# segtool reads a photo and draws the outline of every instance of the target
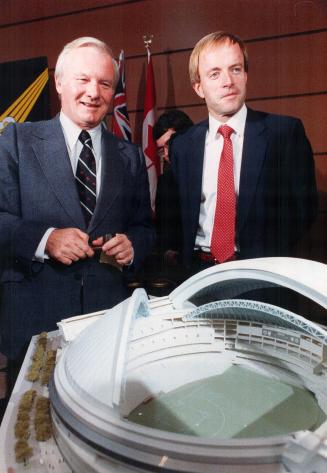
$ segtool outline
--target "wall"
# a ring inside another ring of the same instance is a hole
[[[298,116],[302,119],[314,150],[320,199],[319,218],[312,231],[310,253],[306,252],[305,256],[327,262],[327,253],[325,239],[327,224],[327,134],[324,130],[327,119],[327,0],[321,0],[214,0],[133,0],[129,1],[107,0],[34,0],[0,0],[0,21],[1,39],[0,62],[33,57],[44,55],[48,56],[51,78],[51,107],[53,115],[60,109],[53,84],[53,74],[56,58],[63,44],[79,36],[95,36],[108,42],[117,57],[121,48],[125,50],[126,64],[126,81],[128,105],[135,141],[140,143],[146,58],[142,35],[154,34],[152,53],[156,85],[158,114],[168,107],[180,107],[196,121],[206,118],[206,107],[190,88],[187,70],[190,52],[196,41],[207,33],[221,29],[237,33],[247,42],[250,58],[250,66],[247,103],[251,107],[267,111]]]

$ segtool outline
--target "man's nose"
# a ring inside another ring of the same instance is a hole
[[[86,92],[89,97],[94,98],[98,97],[99,95],[99,84],[95,81],[90,81],[88,84]]]
[[[231,72],[229,71],[224,71],[222,74],[222,85],[226,87],[228,87],[232,85],[233,81],[233,77]]]

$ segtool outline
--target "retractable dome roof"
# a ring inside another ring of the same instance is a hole
[[[279,285],[299,292],[323,307],[327,308],[327,267],[320,263],[290,258],[265,258],[226,263],[204,271],[187,280],[167,297],[149,299],[144,289],[137,289],[130,298],[108,311],[104,317],[87,328],[64,350],[57,365],[50,390],[57,440],[70,464],[75,465],[75,471],[99,472],[106,471],[132,472],[155,471],[216,473],[218,464],[224,470],[223,464],[235,465],[235,469],[229,467],[228,472],[253,471],[254,465],[260,465],[260,473],[275,471],[268,465],[285,463],[289,466],[294,462],[292,446],[297,434],[269,438],[221,440],[187,436],[142,426],[126,420],[125,415],[147,397],[213,373],[219,358],[229,360],[242,350],[242,343],[246,343],[253,359],[257,356],[261,364],[272,358],[274,374],[286,368],[307,386],[314,382],[318,393],[327,387],[326,372],[327,334],[323,328],[298,315],[279,307],[254,301],[225,299],[226,292],[235,295],[255,288]],[[293,353],[278,353],[273,346],[258,351],[246,337],[253,322],[265,330],[269,327],[276,327],[274,338],[298,335],[299,342]],[[229,339],[215,335],[220,328],[219,321],[236,321],[235,331]],[[301,336],[306,344],[314,346],[307,361],[300,357]],[[319,394],[322,403],[327,407],[327,395]],[[189,366],[194,364],[196,374],[189,375]],[[211,301],[201,305],[194,303],[203,298]],[[308,473],[312,470],[293,470]],[[250,326],[243,331],[244,323]],[[308,376],[308,383],[304,379],[304,375]],[[287,458],[287,448],[291,453]]]

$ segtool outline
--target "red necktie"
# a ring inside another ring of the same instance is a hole
[[[224,140],[220,161],[218,173],[217,192],[216,206],[213,230],[211,241],[211,253],[220,264],[229,259],[234,255],[235,236],[236,200],[234,182],[233,159],[233,148],[231,138],[231,134],[235,131],[227,125],[219,126],[218,132],[223,136]]]

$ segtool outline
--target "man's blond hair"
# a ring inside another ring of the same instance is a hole
[[[234,44],[238,44],[243,54],[244,60],[244,68],[245,72],[248,72],[248,55],[246,47],[243,41],[237,36],[233,34],[226,32],[222,31],[218,31],[207,35],[198,41],[195,46],[191,54],[189,62],[189,73],[190,79],[192,86],[195,84],[200,82],[199,69],[199,58],[201,53],[204,49],[209,48],[213,46],[227,42]]]

